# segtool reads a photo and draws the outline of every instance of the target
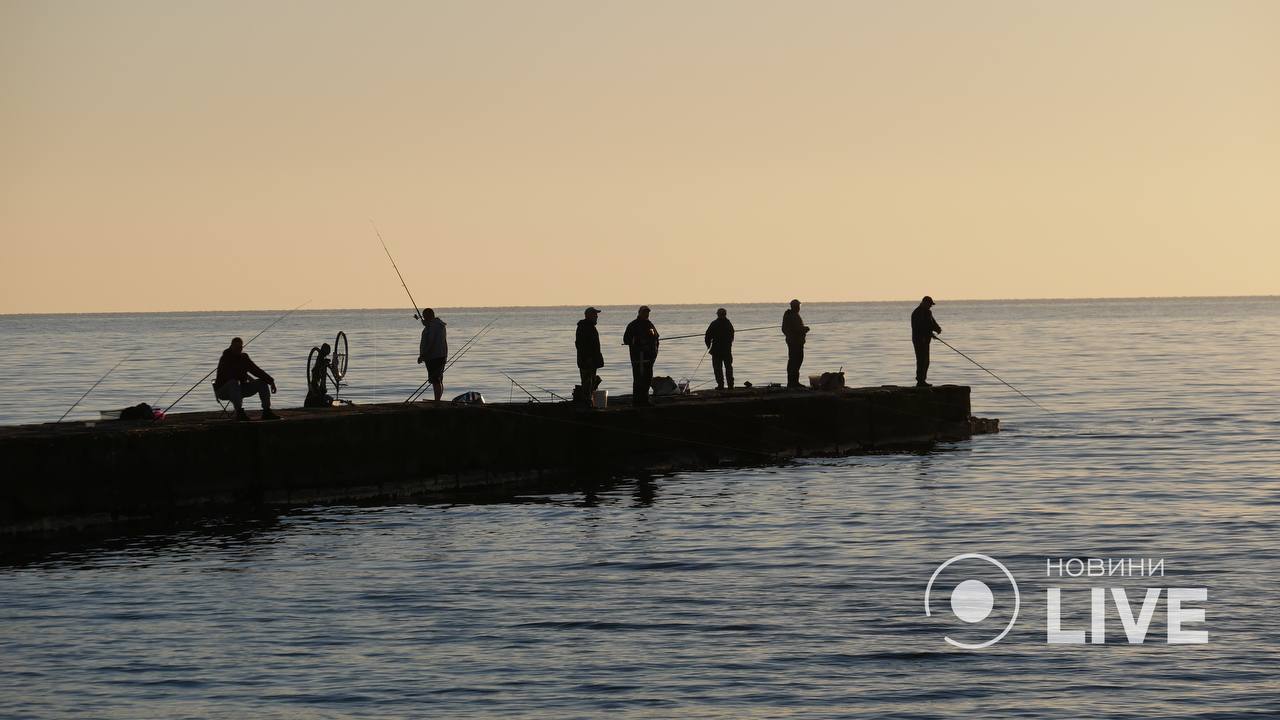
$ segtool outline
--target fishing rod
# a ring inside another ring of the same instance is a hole
[[[114,365],[91,386],[69,409],[57,420],[55,424],[59,423],[78,406],[81,401],[82,401],[117,368],[132,356],[135,352],[131,352]]]
[[[508,374],[500,370],[498,372],[508,379],[517,387],[523,391],[534,403],[541,403],[542,401],[535,396],[516,380]]]
[[[158,406],[163,398],[173,387],[184,379],[194,370],[198,368],[198,366],[186,370],[183,375],[171,382],[162,392],[157,398],[153,406]]]
[[[413,306],[415,319],[421,320],[420,309],[413,297],[388,248],[375,223],[370,219],[371,224],[384,250],[404,288]]]
[[[275,319],[269,324],[242,345],[246,347],[263,334],[287,317],[310,302],[309,300],[286,312]],[[164,414],[168,414],[177,404],[215,373],[217,368],[212,369],[164,410]]]
[[[471,347],[467,347],[456,352],[452,358],[448,360],[442,371],[442,374],[447,371],[459,360],[468,353]],[[429,376],[404,402],[406,403],[415,401],[424,394],[430,382]]]
[[[457,362],[471,350],[476,346],[472,343],[494,323],[499,318],[496,318],[474,335],[458,350],[450,357],[442,372],[447,371]],[[404,402],[410,402],[415,400],[423,394],[430,381],[428,377]]]
[[[688,388],[692,378],[695,378],[701,366],[710,352],[711,346],[708,346],[706,350],[700,358],[692,374],[685,377],[686,388]]]
[[[479,330],[451,356],[444,369],[446,371],[473,347],[473,343],[495,323],[503,316],[497,316]],[[421,384],[404,402],[412,402],[424,392],[426,387],[429,383],[429,379]]]
[[[1018,389],[967,355],[945,341],[941,339],[938,335],[934,334],[932,337],[937,340],[989,374],[1003,384],[1008,387],[1043,411],[1051,413],[1052,412]]]
[[[544,392],[561,401],[568,402],[568,399],[548,389],[538,385],[534,385],[534,387]]]
[[[735,329],[735,334],[738,333],[770,329],[779,329],[780,325],[774,324],[775,325],[760,326],[741,329]],[[706,333],[689,334],[666,337],[660,337],[660,340],[665,341],[698,337],[704,337]],[[820,325],[851,322],[853,320],[833,320],[831,321],[824,321],[809,323],[809,325]]]

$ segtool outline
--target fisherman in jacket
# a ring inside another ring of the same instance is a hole
[[[716,312],[717,316],[707,328],[704,339],[712,360],[712,364],[717,390],[724,389],[727,379],[727,385],[731,390],[734,386],[732,348],[735,332],[734,327],[727,317],[727,310],[720,307]]]
[[[424,326],[420,341],[420,352],[417,362],[425,365],[428,372],[428,380],[432,386],[435,401],[440,401],[444,390],[443,381],[444,369],[448,355],[446,325],[443,320],[436,317],[433,309],[427,308],[421,312],[421,320]]]
[[[652,404],[648,397],[653,375],[653,368],[658,352],[660,338],[655,326],[649,319],[650,308],[642,305],[638,310],[637,318],[627,325],[623,338],[623,344],[629,346],[629,351],[633,375],[633,391],[632,402],[634,406],[648,406]]]
[[[577,361],[581,380],[579,401],[589,407],[594,406],[594,392],[600,382],[597,373],[598,369],[604,366],[598,330],[596,326],[600,310],[589,306],[584,312],[584,318],[577,323],[575,342]]]
[[[926,380],[930,362],[930,345],[934,333],[941,333],[941,329],[932,316],[931,307],[935,304],[931,296],[925,296],[911,315],[912,341],[916,359],[916,373],[917,387],[930,387]]]
[[[784,312],[781,329],[785,337],[788,349],[787,378],[787,387],[795,389],[804,387],[800,384],[799,373],[804,357],[804,347],[809,327],[804,324],[799,312],[801,304],[798,299],[793,299],[790,303],[790,309]]]
[[[234,406],[236,419],[240,421],[249,421],[249,417],[242,407],[242,397],[255,393],[259,395],[262,407],[261,420],[275,420],[280,418],[270,410],[270,395],[277,391],[273,378],[257,366],[243,350],[244,343],[241,338],[235,337],[223,352],[218,362],[215,379],[213,384],[216,396],[219,400],[230,401]],[[250,380],[250,373],[255,379]]]

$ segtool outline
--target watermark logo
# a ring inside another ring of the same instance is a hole
[[[1003,564],[987,555],[976,553],[966,553],[952,557],[940,565],[931,576],[925,590],[925,616],[931,616],[931,596],[934,584],[939,574],[954,563],[969,560],[979,560],[987,563],[1002,571],[1013,589],[1014,601],[1012,616],[999,634],[981,643],[968,643],[956,640],[949,636],[944,636],[944,640],[954,646],[965,649],[981,649],[994,644],[1004,638],[1015,624],[1021,604],[1021,595],[1017,584],[1012,574]],[[950,603],[953,614],[962,621],[969,624],[978,623],[988,618],[994,607],[995,597],[989,585],[978,579],[965,579],[952,589]]]
[[[1184,628],[1185,624],[1205,622],[1205,610],[1201,607],[1187,607],[1189,603],[1207,602],[1207,587],[1148,587],[1136,619],[1125,587],[1089,586],[1090,623],[1088,632],[1082,629],[1064,629],[1062,621],[1064,602],[1061,585],[1047,587],[1047,643],[1055,644],[1105,644],[1107,640],[1108,591],[1128,644],[1143,644],[1163,592],[1166,604],[1166,644],[1204,644],[1208,642],[1208,631]],[[1046,558],[1046,577],[1059,579],[1130,577],[1163,578],[1165,560],[1150,558]]]
[[[1130,644],[1144,644],[1163,595],[1166,607],[1166,627],[1165,640],[1167,644],[1206,644],[1209,631],[1185,627],[1206,622],[1205,609],[1193,605],[1208,601],[1207,587],[1147,587],[1136,616],[1126,588],[1099,578],[1164,578],[1165,559],[1140,558],[1045,558],[1045,572],[1050,584],[1045,593],[1046,640],[1047,644],[1107,644],[1108,615],[1118,620],[1125,640]],[[1016,623],[1021,605],[1021,593],[1012,573],[999,561],[981,553],[965,553],[948,559],[935,569],[925,588],[925,616],[932,616],[931,596],[939,575],[953,564],[965,561],[980,561],[999,570],[1009,582],[1013,593],[1012,615],[999,633],[983,642],[964,642],[947,635],[943,640],[956,647],[973,650],[989,647],[1004,638]],[[987,619],[995,606],[995,596],[988,583],[967,577],[952,588],[950,602],[952,614],[963,623],[975,625]],[[1063,627],[1064,607],[1089,608],[1088,629]],[[1082,589],[1078,582],[1071,588],[1070,581],[1081,578],[1094,583]],[[1063,589],[1070,591],[1064,600]]]

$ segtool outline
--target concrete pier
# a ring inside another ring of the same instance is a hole
[[[970,418],[970,388],[962,386],[908,388],[887,386],[826,392],[756,389],[661,398],[653,409],[618,405],[594,411],[565,403],[466,405],[446,403],[386,404],[315,410],[282,410],[282,421],[238,423],[219,413],[186,413],[155,422],[64,423],[0,428],[0,450],[6,477],[0,485],[0,534],[43,532],[144,519],[159,519],[234,507],[405,497],[455,497],[486,492],[507,492],[530,485],[572,487],[585,479],[732,465],[770,464],[791,458],[926,447],[937,441],[961,440],[995,428]]]

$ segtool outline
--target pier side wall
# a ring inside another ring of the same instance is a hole
[[[92,428],[77,424],[6,428],[0,437],[5,479],[0,484],[0,533],[37,532],[243,506],[421,496],[455,497],[484,492],[507,492],[522,486],[563,484],[566,488],[583,479],[721,466],[777,463],[790,458],[912,448],[969,437],[970,389],[961,385],[918,389],[886,387],[826,392],[764,392],[744,397],[683,398],[645,410],[619,406],[593,412],[566,404],[502,404],[482,406],[425,403],[362,406],[330,410],[284,411],[284,421],[237,423],[215,414],[180,415],[155,424],[104,423]]]

